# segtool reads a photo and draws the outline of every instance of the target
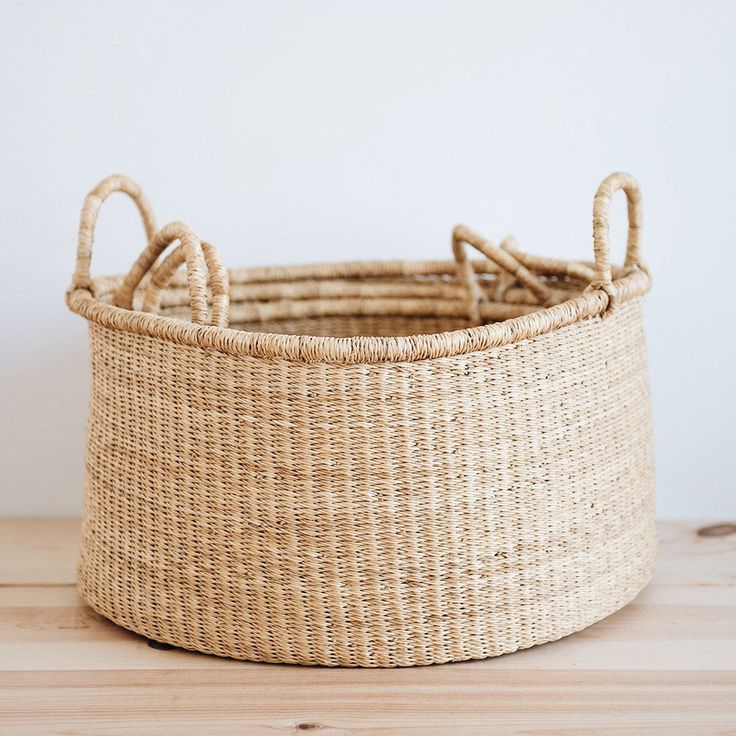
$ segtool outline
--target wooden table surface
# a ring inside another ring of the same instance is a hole
[[[79,525],[76,520],[0,520],[0,734],[186,735],[315,733],[320,734],[521,734],[530,735],[597,734],[736,734],[736,526],[728,524],[661,523],[658,564],[652,583],[631,605],[588,629],[560,641],[486,661],[392,670],[350,670],[246,663],[183,651],[152,648],[147,641],[108,622],[81,603],[73,583]]]

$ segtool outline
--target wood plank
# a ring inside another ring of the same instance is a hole
[[[545,669],[561,670],[577,668],[619,670],[663,669],[676,670],[700,670],[728,668],[736,665],[736,592],[731,605],[663,605],[656,602],[656,592],[650,593],[644,602],[636,601],[610,617],[570,637],[504,657],[471,663],[466,666],[482,668],[534,670]],[[85,605],[73,588],[12,588],[0,589],[0,669],[25,670],[147,668],[180,669],[219,669],[257,665],[177,650],[163,651],[150,648],[146,640],[111,623]],[[29,658],[29,646],[35,654]]]
[[[0,584],[74,584],[80,524],[79,519],[0,519]],[[695,583],[702,585],[736,585],[736,576],[734,572],[736,561],[736,529],[721,536],[700,536],[697,531],[719,526],[718,522],[662,522],[658,525],[659,551],[655,583],[659,585]]]
[[[660,524],[660,552],[653,582],[632,604],[603,621],[566,639],[495,659],[429,667],[392,670],[350,670],[247,663],[182,651],[151,649],[145,639],[112,624],[83,604],[73,586],[78,521],[18,520],[0,522],[0,734],[62,734],[268,734],[315,732],[322,734],[510,734],[548,736],[595,734],[736,734],[736,534],[697,535],[698,524]]]
[[[80,533],[80,519],[0,519],[0,585],[26,585],[43,584],[47,585],[74,584],[76,579],[76,564]]]
[[[736,685],[734,672],[678,672],[608,673],[596,671],[531,673],[478,671],[456,665],[391,671],[341,670],[271,666],[256,670],[193,672],[169,671],[100,673],[91,679],[88,672],[0,674],[4,702],[0,700],[0,725],[18,736],[41,733],[106,734],[294,734],[304,732],[324,734],[532,734],[555,736],[563,734],[722,734],[734,712],[727,705]]]
[[[730,530],[722,536],[711,536],[703,535],[711,528],[722,525],[715,523],[659,522],[658,527],[658,554],[654,577],[652,582],[655,586],[686,585],[698,587],[721,586],[736,587],[736,526],[728,525]]]
[[[74,584],[76,577],[76,559],[79,542],[80,524],[79,519],[0,519],[0,585],[17,584],[33,585],[44,584]],[[661,522],[658,526],[659,548],[655,577],[652,584],[658,586],[684,585],[713,586],[736,586],[736,531],[720,536],[699,536],[698,531],[718,526],[718,522]]]

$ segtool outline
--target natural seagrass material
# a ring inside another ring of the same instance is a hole
[[[493,656],[556,639],[588,626],[632,600],[649,579],[655,551],[653,457],[641,298],[650,283],[640,258],[641,195],[632,177],[616,173],[602,183],[594,203],[594,263],[563,261],[525,254],[511,237],[497,247],[462,225],[452,232],[453,261],[349,263],[226,271],[217,250],[178,221],[156,231],[150,208],[136,185],[124,177],[110,177],[88,196],[83,210],[76,272],[66,301],[90,322],[92,378],[87,450],[87,489],[79,584],[83,597],[104,616],[152,639],[204,652],[257,661],[384,667],[435,663]],[[92,279],[89,270],[95,218],[111,192],[124,191],[137,201],[149,241],[127,276]],[[607,206],[619,188],[629,198],[629,242],[624,267],[610,265]],[[468,244],[487,256],[485,261],[467,260]]]

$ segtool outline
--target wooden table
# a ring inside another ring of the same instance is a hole
[[[172,649],[151,648],[147,640],[107,622],[81,603],[73,583],[78,530],[77,520],[0,520],[0,734],[191,735],[311,733],[326,734],[523,734],[527,735],[606,734],[736,734],[736,525],[660,524],[660,549],[656,573],[650,586],[628,607],[584,631],[554,643],[486,661],[393,670],[346,670],[246,663]]]

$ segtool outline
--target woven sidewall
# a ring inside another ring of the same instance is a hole
[[[87,493],[79,583],[84,598],[107,618],[148,637],[185,648],[250,660],[312,664],[387,667],[486,658],[560,638],[605,617],[632,599],[649,579],[655,551],[653,457],[641,303],[638,297],[625,302],[611,316],[584,320],[536,337],[479,352],[403,363],[355,364],[289,362],[202,348],[91,324],[92,385],[87,458]]]

